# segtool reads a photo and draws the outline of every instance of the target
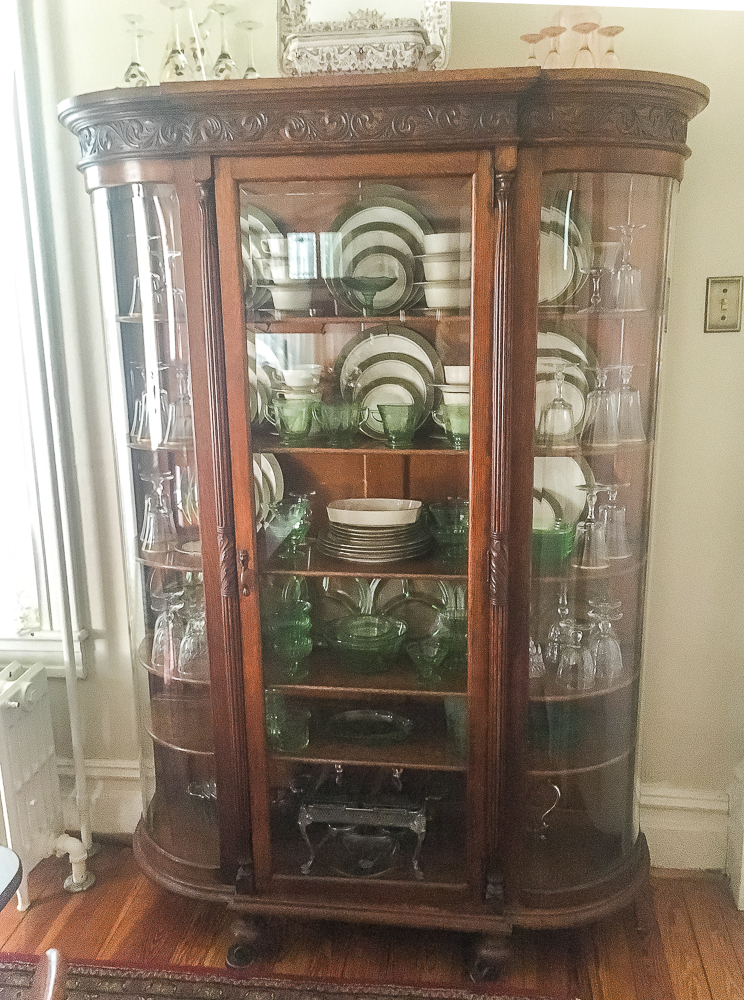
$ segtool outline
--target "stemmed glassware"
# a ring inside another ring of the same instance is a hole
[[[183,606],[183,590],[172,590],[151,594],[151,605],[154,610],[159,612],[154,628],[151,658],[151,665],[164,676],[166,683],[177,675],[179,654],[183,633],[183,627],[178,612]]]
[[[602,67],[606,68],[619,67],[620,63],[614,47],[614,38],[625,29],[617,24],[598,28],[598,34],[609,39],[609,43],[602,58]]]
[[[598,30],[599,24],[592,22],[583,22],[573,26],[573,30],[583,36],[583,40],[582,45],[577,54],[574,61],[574,68],[594,68],[596,64],[594,57],[589,46],[589,37],[593,31]]]
[[[588,268],[581,272],[588,274],[592,282],[592,289],[589,306],[581,312],[600,312],[603,307],[600,290],[602,276],[606,273],[614,274],[614,268],[620,244],[616,242],[597,242],[592,244],[592,259]]]
[[[253,33],[254,29],[261,27],[261,22],[249,20],[239,21],[236,26],[246,31],[248,36],[248,57],[246,70],[243,75],[243,79],[254,79],[260,76],[255,67],[255,62],[253,52]]]
[[[632,553],[627,535],[626,522],[626,507],[617,503],[617,499],[619,490],[629,486],[629,483],[614,483],[607,486],[608,496],[607,503],[600,506],[599,515],[605,527],[605,539],[609,560],[629,558]]]
[[[577,569],[593,571],[607,568],[610,564],[607,548],[604,522],[597,517],[597,502],[600,493],[606,491],[608,486],[596,483],[583,487],[587,493],[587,514],[585,519],[577,524],[575,540],[571,563]]]
[[[192,10],[186,0],[160,0],[171,12],[171,25],[160,76],[160,82],[176,82],[207,78],[203,60],[203,47],[201,37]]]
[[[557,45],[558,45],[558,38],[568,29],[564,26],[556,25],[552,25],[543,29],[542,34],[543,36],[551,39],[551,47],[543,63],[543,69],[554,69],[561,68],[561,60]]]
[[[141,27],[141,23],[144,19],[142,15],[134,14],[123,14],[124,18],[130,26],[128,32],[132,37],[132,46],[130,62],[125,72],[123,81],[126,86],[135,87],[150,86],[150,80],[140,60],[139,44],[140,39],[151,33]]]
[[[521,40],[528,44],[528,56],[525,65],[528,66],[540,66],[536,55],[535,48],[536,44],[541,41],[544,36],[543,32],[537,33],[528,33],[520,36]]]
[[[566,619],[561,628],[561,652],[555,679],[558,685],[570,690],[589,690],[595,686],[596,669],[592,653],[585,643],[589,627],[572,619]]]
[[[646,441],[641,410],[640,390],[630,388],[630,381],[634,365],[619,365],[621,383],[617,396],[617,414],[618,436],[621,441],[632,441],[641,442]]]
[[[614,275],[614,285],[613,308],[618,311],[641,311],[644,307],[640,288],[641,280],[641,271],[633,266],[631,262],[631,248],[635,232],[645,228],[645,224],[633,224],[629,223],[611,227],[611,231],[618,231],[620,235],[622,255],[621,263]]]
[[[177,398],[170,404],[165,439],[166,444],[190,444],[193,440],[193,419],[192,406],[189,383],[189,365],[182,362],[175,365],[175,373],[178,389]]]
[[[213,66],[212,73],[214,79],[234,79],[239,77],[238,67],[228,50],[226,16],[237,9],[232,5],[223,3],[214,3],[210,5],[210,10],[215,12],[220,17],[220,52]]]
[[[168,498],[164,495],[165,483],[173,478],[172,474],[155,470],[148,473],[140,473],[140,479],[151,484],[151,491],[146,498],[142,527],[140,534],[141,549],[143,553],[164,553],[176,547],[178,542],[173,513]]]
[[[590,609],[587,616],[597,624],[598,633],[590,640],[590,649],[595,668],[595,680],[601,686],[611,686],[620,680],[624,672],[621,648],[612,628],[612,623],[620,620],[623,616],[620,611],[621,605],[620,601],[603,600],[599,601],[589,601]]]
[[[574,366],[572,362],[556,362],[554,366],[554,380],[556,388],[554,398],[542,408],[538,423],[536,439],[538,444],[552,449],[559,448],[563,449],[576,447],[578,443],[573,408],[563,395],[563,389],[565,381],[565,373],[567,369]]]
[[[538,679],[544,676],[546,672],[545,663],[540,645],[530,636],[529,645],[529,679]]]
[[[206,628],[206,611],[203,588],[199,587],[192,589],[184,601],[185,615],[187,623],[180,642],[177,670],[180,677],[185,679],[203,681],[208,680],[209,668],[209,655]]]
[[[618,444],[619,439],[617,416],[617,394],[607,387],[608,374],[617,366],[607,366],[596,369],[597,387],[587,396],[586,410],[581,432],[581,443],[594,447],[611,446]]]
[[[546,664],[556,668],[560,659],[561,647],[562,625],[569,619],[570,613],[566,581],[561,581],[555,617],[549,628],[543,652],[543,659]]]

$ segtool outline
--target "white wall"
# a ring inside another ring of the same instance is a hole
[[[651,837],[655,862],[672,866],[713,866],[723,861],[726,795],[736,764],[744,757],[744,334],[707,334],[702,331],[706,276],[744,274],[744,76],[740,73],[744,13],[600,8],[603,24],[624,24],[617,48],[623,67],[676,73],[706,82],[712,91],[710,107],[690,124],[689,144],[693,150],[680,195],[670,317],[663,357],[652,545],[650,556],[641,762],[648,830],[662,830]],[[95,626],[101,635],[97,667],[82,687],[88,717],[88,756],[100,760],[136,757],[118,551],[115,502],[103,384],[103,351],[92,261],[90,213],[81,178],[75,174],[76,143],[55,121],[55,103],[67,95],[115,86],[129,57],[122,13],[136,9],[146,14],[155,32],[143,46],[143,60],[154,75],[166,35],[167,11],[152,0],[36,0],[40,23],[50,21],[49,72],[45,121],[55,167],[58,248],[66,282],[68,321],[66,332],[79,425],[78,466],[84,471],[90,527],[86,547],[92,577]],[[551,23],[556,6],[453,3],[451,68],[522,64],[527,49],[518,36]],[[256,40],[256,65],[265,76],[276,74],[274,0],[257,0],[241,14],[266,23]],[[690,837],[667,837],[670,814],[686,829],[703,816],[699,833],[706,845],[697,851]],[[701,832],[709,819],[716,835]]]

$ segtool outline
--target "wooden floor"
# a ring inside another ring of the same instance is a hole
[[[547,933],[515,930],[513,956],[497,984],[506,992],[532,991],[595,1000],[744,1000],[744,914],[737,911],[721,875],[654,872],[649,888],[635,907],[588,929]],[[232,942],[231,917],[224,908],[174,896],[150,883],[139,871],[128,846],[106,844],[89,864],[98,881],[91,890],[71,895],[61,885],[71,869],[66,859],[47,858],[30,875],[31,908],[21,914],[12,901],[0,914],[0,948],[6,953],[40,954],[48,947],[58,947],[71,961],[99,960],[113,965],[196,966],[223,968],[226,951]],[[274,960],[250,967],[256,975],[287,974],[300,977],[355,982],[416,983],[448,988],[472,986],[463,969],[464,938],[454,934],[322,924],[286,924],[282,951]]]

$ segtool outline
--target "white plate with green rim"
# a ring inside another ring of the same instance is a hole
[[[433,228],[429,220],[416,208],[400,198],[389,198],[382,195],[365,197],[346,206],[333,222],[331,230],[345,237],[355,233],[359,228],[371,224],[386,226],[391,225],[400,227],[414,237],[418,245],[417,253],[423,253],[423,236],[433,232]]]
[[[434,392],[430,373],[425,365],[413,358],[401,356],[393,353],[377,355],[361,364],[357,370],[358,374],[354,380],[341,386],[343,398],[356,399],[372,383],[387,379],[395,381],[402,379],[415,385],[419,390],[421,401],[427,415],[434,405]]]
[[[379,354],[400,354],[403,360],[408,356],[424,364],[432,375],[432,382],[444,383],[444,369],[440,358],[433,346],[423,336],[412,330],[397,324],[382,324],[361,332],[346,343],[338,355],[334,367],[334,373],[340,386],[349,380],[350,373],[361,364]]]
[[[270,301],[270,295],[266,287],[261,287],[270,277],[266,263],[268,255],[263,253],[260,240],[272,235],[283,235],[276,223],[268,214],[248,202],[247,196],[241,189],[240,196],[240,215],[241,245],[245,276],[246,290],[249,294],[249,301],[253,308],[260,309]]]
[[[397,312],[409,303],[414,286],[414,272],[412,259],[396,248],[382,245],[367,248],[361,251],[344,266],[344,277],[325,280],[335,298],[358,315],[383,315]],[[394,276],[395,280],[386,288],[382,288],[375,293],[371,307],[365,303],[363,294],[349,285],[346,279],[375,278],[379,276]]]
[[[557,206],[542,206],[541,215],[539,281],[538,301],[542,305],[561,305],[571,302],[588,278],[588,270],[591,265],[591,247],[588,234],[583,233],[580,225]]]
[[[261,458],[264,475],[270,475],[275,496],[275,503],[283,499],[285,488],[285,483],[283,473],[280,465],[276,457],[273,453],[261,453]],[[271,470],[267,474],[267,468]]]
[[[586,405],[586,385],[566,375],[563,383],[562,396],[572,407],[574,427],[579,428],[583,419]],[[542,409],[550,403],[558,394],[558,383],[549,375],[536,377],[535,422],[535,428],[537,429]]]
[[[579,519],[585,507],[587,498],[586,487],[594,484],[594,478],[588,463],[582,459],[576,459],[570,456],[551,456],[539,457],[535,456],[534,460],[533,497],[536,493],[539,498],[549,496],[559,504],[564,519],[575,524]]]
[[[386,439],[377,406],[381,404],[416,405],[421,408],[421,416],[417,426],[421,425],[428,415],[425,409],[425,400],[418,387],[414,383],[402,378],[396,379],[388,377],[371,383],[356,393],[355,400],[370,411],[360,426],[360,430],[368,436],[378,440]]]

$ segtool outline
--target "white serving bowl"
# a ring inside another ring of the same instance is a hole
[[[275,308],[281,311],[305,311],[310,308],[312,293],[312,287],[299,281],[286,285],[271,285],[270,289]]]
[[[320,364],[308,364],[304,365],[297,365],[292,368],[283,370],[283,379],[286,385],[293,389],[302,389],[311,388],[319,385],[322,368]]]
[[[452,281],[445,282],[427,282],[424,286],[426,302],[430,308],[468,308],[470,300],[470,286],[468,282]]]
[[[452,366],[444,365],[445,382],[451,385],[469,385],[470,381],[470,367],[467,365]]]
[[[470,244],[470,234],[458,232],[449,232],[428,234],[424,234],[423,239],[424,250],[426,254],[464,253],[469,252]]]
[[[444,403],[457,405],[464,404],[469,404],[470,400],[470,385],[454,387],[441,390]]]
[[[444,281],[466,279],[470,277],[470,258],[461,258],[459,254],[434,254],[432,255],[424,255],[423,260],[424,275],[427,281]]]
[[[422,502],[418,500],[412,500],[377,498],[354,498],[330,502],[327,506],[328,519],[333,523],[371,527],[411,524],[417,520],[421,512]]]

